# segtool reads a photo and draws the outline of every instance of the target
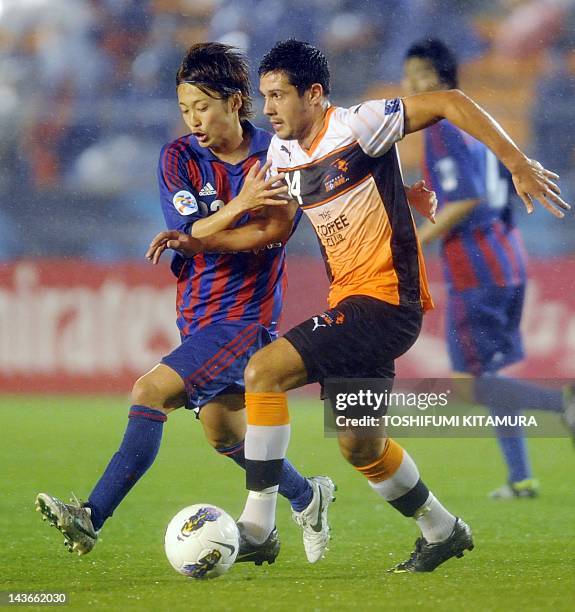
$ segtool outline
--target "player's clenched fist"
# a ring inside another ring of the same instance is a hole
[[[420,180],[413,185],[405,187],[406,194],[409,205],[418,211],[418,213],[432,222],[435,223],[435,216],[437,209],[437,200],[436,193],[432,190],[427,189],[424,180]]]
[[[176,251],[184,257],[189,258],[203,251],[202,243],[200,240],[182,232],[173,230],[161,232],[154,237],[146,253],[146,258],[152,263],[157,265],[163,252],[167,249],[171,249]]]

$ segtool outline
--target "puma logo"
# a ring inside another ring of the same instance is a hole
[[[312,332],[321,327],[327,327],[329,326],[324,323],[320,322],[321,317],[319,316],[314,316],[313,318],[314,326],[312,330]]]

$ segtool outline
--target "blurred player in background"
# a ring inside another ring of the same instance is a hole
[[[511,201],[514,190],[510,173],[486,146],[449,121],[444,120],[425,129],[424,176],[438,195],[439,209],[436,225],[427,224],[417,231],[422,245],[441,239],[441,255],[448,291],[446,322],[447,345],[454,377],[476,377],[471,399],[488,407],[493,415],[514,414],[523,409],[538,409],[562,413],[568,425],[575,430],[575,412],[569,388],[565,392],[539,387],[504,377],[495,377],[501,369],[524,358],[520,327],[526,284],[526,263],[521,238],[514,222]],[[458,88],[458,65],[455,57],[447,46],[439,40],[425,39],[413,44],[407,52],[404,65],[405,85],[409,93],[421,93]],[[508,482],[490,494],[494,498],[531,498],[537,495],[538,484],[531,472],[525,437],[521,429],[501,426],[497,431],[497,437],[508,468]]]
[[[37,509],[64,534],[68,549],[83,555],[91,551],[106,520],[152,464],[159,450],[164,422],[171,411],[183,406],[196,412],[209,442],[219,452],[245,468],[244,446],[245,426],[243,371],[251,355],[275,338],[286,284],[284,245],[300,216],[297,206],[262,207],[286,190],[285,186],[274,187],[265,178],[265,160],[271,135],[249,123],[251,100],[247,64],[242,56],[226,45],[211,43],[191,46],[177,74],[177,95],[182,116],[191,133],[163,147],[158,170],[161,204],[168,228],[188,233],[203,244],[206,252],[190,260],[175,253],[171,268],[177,279],[177,322],[183,343],[134,384],[127,428],[121,445],[84,505],[69,505],[44,492],[37,496]],[[320,559],[330,537],[326,511],[333,498],[334,484],[328,477],[303,478],[288,461],[282,463],[280,493],[289,499],[297,523],[303,528],[306,553],[310,563]],[[237,561],[273,562],[279,551],[279,540],[275,528],[265,547],[242,546]],[[230,224],[242,228],[231,236],[224,229]],[[315,529],[320,514],[322,529]],[[254,207],[260,212],[247,212]]]

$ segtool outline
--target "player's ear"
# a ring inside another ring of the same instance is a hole
[[[239,111],[243,105],[243,101],[242,96],[239,92],[235,93],[230,96],[230,109],[232,112]]]
[[[324,96],[323,86],[318,83],[313,83],[307,91],[309,98],[310,103],[314,105],[321,103],[322,99]]]

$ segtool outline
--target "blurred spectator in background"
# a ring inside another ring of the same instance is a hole
[[[494,42],[495,51],[501,56],[511,58],[517,61],[532,58],[540,58],[539,76],[536,82],[531,116],[533,141],[532,148],[535,157],[553,168],[560,174],[564,196],[567,201],[573,201],[575,194],[575,151],[574,130],[564,129],[568,126],[575,126],[575,21],[575,0],[507,0],[503,3],[511,12],[502,23]],[[542,255],[562,253],[574,250],[575,218],[571,214],[564,224],[556,224],[550,219],[540,219],[537,224],[526,224],[526,236],[530,252]],[[553,231],[554,238],[553,243],[541,239],[541,231]]]
[[[503,0],[502,5],[510,11],[503,21],[495,39],[495,51],[499,54],[519,59],[545,49],[551,46],[561,46],[562,41],[573,36],[573,11],[575,4],[572,0]]]
[[[381,59],[379,64],[380,78],[386,81],[399,82],[402,76],[401,69],[405,51],[411,41],[424,38],[433,37],[444,40],[463,62],[476,57],[486,49],[486,45],[475,28],[472,17],[485,3],[478,0],[469,0],[463,3],[458,0],[399,0],[394,6],[392,10],[386,9],[386,24],[379,38],[383,49],[379,55]]]

